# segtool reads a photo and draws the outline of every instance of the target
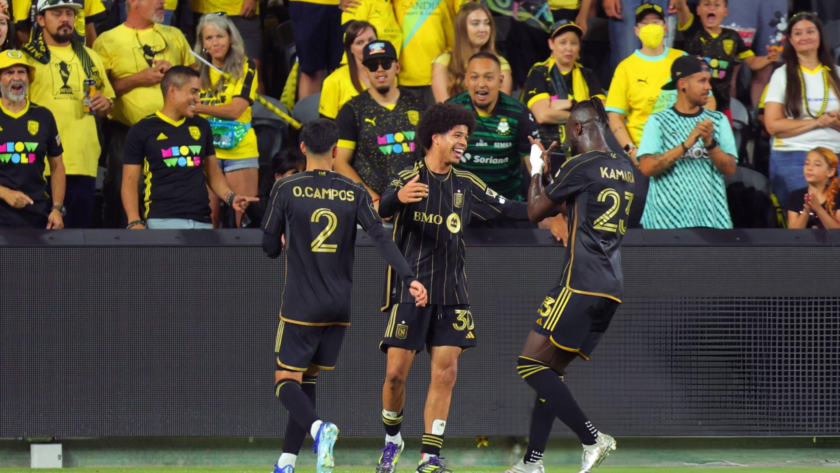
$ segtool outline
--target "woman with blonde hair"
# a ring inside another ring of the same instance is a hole
[[[255,131],[251,127],[252,112],[251,107],[257,95],[257,72],[254,61],[246,57],[242,37],[228,16],[212,14],[203,15],[198,26],[195,52],[225,73],[226,77],[205,64],[198,61],[201,85],[201,100],[194,110],[210,121],[214,136],[214,143],[219,164],[232,190],[241,195],[256,195],[258,188],[259,155]],[[220,200],[211,192],[210,199],[214,227],[219,227],[220,211]],[[238,229],[241,225],[243,213],[237,210],[235,224]]]
[[[432,89],[436,102],[443,102],[466,90],[465,79],[468,61],[474,54],[485,52],[497,55],[500,60],[503,78],[501,92],[511,95],[513,85],[510,66],[507,60],[497,54],[495,49],[496,29],[495,23],[489,9],[480,3],[471,2],[463,5],[454,19],[455,26],[454,45],[453,50],[442,53],[434,59],[432,67]]]

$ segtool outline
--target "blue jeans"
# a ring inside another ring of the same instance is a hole
[[[789,194],[794,190],[800,189],[807,186],[803,171],[805,161],[806,151],[778,151],[774,149],[770,154],[769,170],[772,190],[783,209],[787,203]]]
[[[644,2],[641,0],[621,0],[621,11],[622,19],[621,21],[610,18],[609,23],[609,27],[611,54],[611,67],[614,70],[620,62],[630,56],[637,49],[641,48],[641,43],[635,34],[634,30],[635,24],[635,11]],[[667,12],[669,0],[649,0],[649,1],[662,7],[667,17]]]
[[[259,169],[259,158],[245,158],[243,159],[218,159],[219,166],[223,173],[227,173],[244,169],[251,169],[249,168]]]
[[[146,220],[146,227],[149,229],[160,229],[167,230],[171,229],[180,230],[189,230],[193,229],[206,230],[212,230],[214,226],[210,223],[205,223],[187,219],[165,218],[166,219],[156,218]]]

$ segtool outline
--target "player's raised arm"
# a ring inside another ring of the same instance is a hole
[[[549,216],[556,206],[548,197],[545,193],[543,186],[543,181],[546,176],[550,176],[550,161],[551,152],[556,145],[556,142],[552,142],[548,149],[545,149],[541,142],[529,137],[532,146],[530,160],[530,166],[532,178],[529,187],[527,205],[527,212],[529,219],[533,222],[538,222]]]
[[[386,261],[400,277],[414,297],[418,306],[425,306],[427,301],[426,289],[419,281],[390,235],[383,225],[380,217],[377,213],[369,194],[363,188],[357,193],[360,197],[357,212],[357,218],[358,222],[375,243],[377,249]],[[390,191],[393,186],[389,186]]]

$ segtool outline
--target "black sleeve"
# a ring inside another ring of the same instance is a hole
[[[793,191],[789,193],[788,199],[785,210],[797,213],[799,213],[803,210],[804,204],[804,194],[807,193],[807,189],[799,189]]]
[[[282,249],[282,241],[281,237],[280,237],[266,233],[263,233],[262,246],[264,251],[270,258],[275,259],[281,255]]]
[[[47,134],[47,157],[57,157],[63,154],[63,148],[54,117],[52,113],[45,109],[47,112],[46,116]]]
[[[380,197],[379,208],[379,215],[384,218],[388,218],[394,215],[405,205],[399,200],[398,193],[401,188],[405,185],[408,180],[413,179],[416,174],[412,173],[406,173],[407,170],[394,177],[389,185]],[[403,177],[408,175],[409,177],[404,179]]]
[[[243,98],[253,105],[253,100],[251,96],[252,90],[257,87],[256,80],[256,67],[254,62],[250,59],[248,59],[246,73],[240,93],[235,97]]]
[[[335,119],[335,122],[339,129],[339,146],[341,146],[344,141],[345,145],[352,142],[354,150],[358,137],[358,129],[355,114],[353,108],[346,102],[339,111]]]
[[[107,10],[102,12],[101,12],[94,15],[88,16],[85,17],[85,24],[97,23],[106,19],[107,19]]]
[[[589,90],[589,96],[593,97],[597,95],[601,95],[606,96],[606,93],[597,76],[591,69],[587,68],[583,68],[582,74],[585,81]]]
[[[533,103],[544,99],[551,100],[551,95],[545,75],[543,72],[544,68],[533,67],[529,72],[524,86],[522,91],[521,102],[530,108]]]
[[[145,126],[142,121],[130,128],[125,141],[123,163],[131,165],[142,165],[145,158],[145,148],[144,131],[141,129]]]
[[[482,220],[520,220],[525,221],[529,220],[527,212],[527,203],[509,200],[499,195],[494,191],[488,187],[479,178],[470,178],[470,198],[472,202],[470,209],[471,216],[475,216]]]
[[[517,140],[519,153],[522,155],[530,155],[531,144],[528,138],[529,136],[539,141],[539,133],[537,125],[531,112],[526,107],[522,112],[519,117],[517,129]]]
[[[545,188],[544,192],[552,202],[558,205],[562,204],[570,197],[583,191],[587,184],[587,180],[584,175],[585,165],[592,158],[583,159],[568,161],[563,165],[552,183]]]
[[[360,196],[357,209],[357,220],[367,234],[371,237],[380,253],[386,261],[395,271],[400,276],[408,287],[416,278],[410,267],[389,233],[384,227],[381,219],[375,210],[369,193],[361,185],[360,188],[358,192]]]
[[[270,258],[275,258],[281,254],[282,246],[281,237],[284,233],[285,229],[285,214],[281,194],[278,190],[280,188],[275,184],[269,198],[269,204],[261,226],[264,233],[262,245],[264,250]]]

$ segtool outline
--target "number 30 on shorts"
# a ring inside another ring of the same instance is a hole
[[[470,310],[454,310],[457,317],[457,323],[452,324],[455,330],[459,331],[470,330],[474,330],[475,326],[473,316]]]

